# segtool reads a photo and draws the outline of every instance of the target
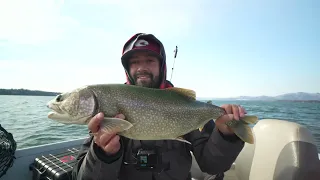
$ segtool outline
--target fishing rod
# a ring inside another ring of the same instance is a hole
[[[172,68],[171,76],[170,81],[171,81],[173,73],[175,62],[177,55],[178,49],[177,45],[174,51],[174,60]]]

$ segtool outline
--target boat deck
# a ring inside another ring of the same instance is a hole
[[[215,176],[214,174],[213,176],[206,173],[203,173],[200,169],[195,159],[195,158],[191,152],[192,158],[192,162],[191,173],[193,177],[192,180],[212,180],[216,177]],[[229,170],[224,173],[224,176],[223,180],[238,180],[237,176],[236,178],[235,163],[233,163]]]
[[[234,169],[230,169],[229,171],[225,172],[223,180],[238,180],[238,178],[236,176]],[[208,175],[206,176],[201,180],[213,180],[215,176],[212,176]],[[193,180],[197,180],[199,179],[194,179],[193,177]]]
[[[212,180],[216,177],[215,176],[209,175],[206,173],[202,173],[198,167],[194,162],[191,170],[191,174],[192,172],[193,176],[192,180]],[[236,176],[235,168],[235,164],[233,164],[229,170],[224,173],[224,179],[222,180],[238,180],[238,178]]]
[[[226,172],[225,171],[225,175],[224,180],[238,180],[237,176],[236,178],[235,170],[233,169],[230,170]]]

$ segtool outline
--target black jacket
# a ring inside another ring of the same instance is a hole
[[[93,137],[89,137],[82,146],[77,158],[78,162],[74,167],[72,174],[74,180],[96,180],[100,179],[117,180],[135,179],[144,180],[166,180],[170,179],[179,180],[184,180],[191,179],[190,174],[190,170],[192,161],[190,151],[193,153],[202,171],[211,174],[217,174],[228,170],[244,146],[244,142],[235,136],[225,136],[217,130],[211,120],[200,133],[199,129],[185,135],[185,139],[192,143],[191,145],[178,141],[144,141],[130,140],[124,137],[121,137],[121,149],[116,155],[108,157],[104,153],[93,141]],[[134,165],[131,164],[135,162],[135,156],[138,149],[141,148],[144,142],[149,142],[146,146],[150,145],[152,149],[158,147],[160,152],[163,166],[160,170],[160,172],[144,171],[137,170]]]

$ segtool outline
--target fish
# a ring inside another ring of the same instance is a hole
[[[140,140],[176,140],[191,144],[191,143],[183,138],[184,135],[196,130],[201,131],[205,124],[211,120],[215,120],[227,113],[224,109],[211,103],[203,102],[196,99],[196,94],[194,90],[177,87],[173,87],[162,89],[151,88],[133,85],[121,84],[93,84],[84,86],[59,94],[54,98],[47,102],[47,107],[51,110],[46,117],[64,124],[88,124],[92,117],[100,112],[104,112],[104,118],[99,127],[105,132],[114,133],[131,139]],[[247,125],[257,123],[258,117],[256,116],[247,115],[239,120],[232,120],[225,123],[228,127],[230,127],[237,136],[245,142],[252,144],[254,143],[253,130]],[[123,114],[126,119],[115,118],[116,114]]]

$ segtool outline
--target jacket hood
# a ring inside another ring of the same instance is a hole
[[[170,82],[166,80],[167,76],[167,71],[166,56],[165,49],[161,41],[158,39],[152,34],[140,33],[138,33],[133,36],[124,44],[122,52],[122,56],[121,58],[122,64],[125,70],[126,78],[127,79],[126,84],[134,84],[133,78],[130,76],[129,72],[128,63],[128,59],[132,53],[138,50],[135,46],[138,40],[140,42],[142,41],[148,43],[148,41],[151,41],[156,43],[157,44],[157,48],[152,48],[151,52],[152,51],[156,53],[161,62],[160,67],[160,74],[159,79],[160,77],[160,83],[159,88],[161,89],[169,87],[173,87],[174,86]]]

